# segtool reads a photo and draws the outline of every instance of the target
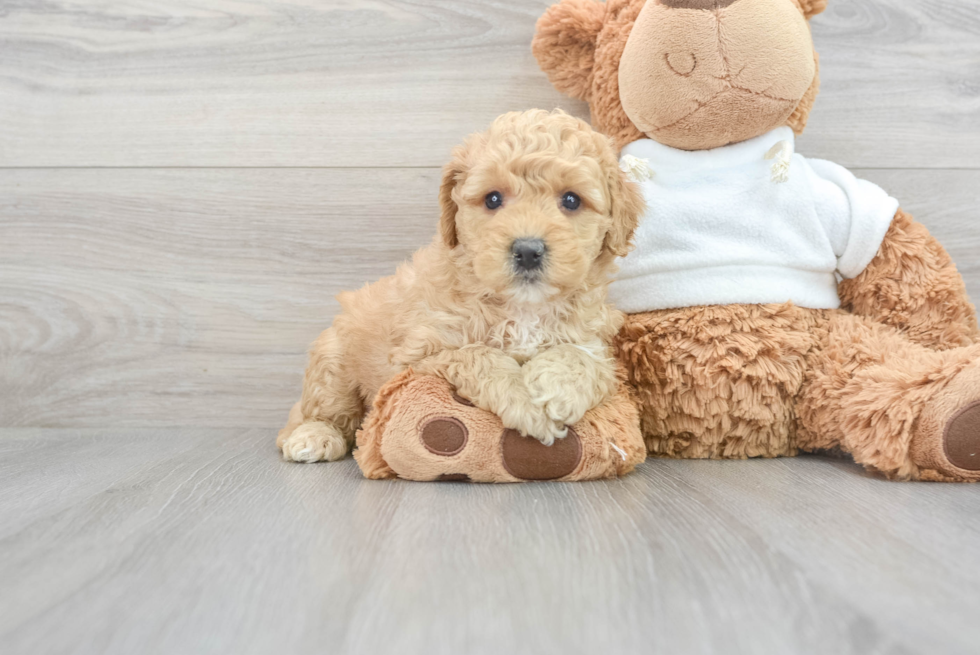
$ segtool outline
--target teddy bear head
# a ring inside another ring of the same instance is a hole
[[[644,137],[684,150],[710,149],[753,138],[785,124],[801,133],[819,88],[818,64],[809,29],[808,18],[826,9],[825,0],[564,0],[550,8],[538,22],[532,49],[540,65],[558,89],[590,104],[593,127],[613,138],[619,147]]]

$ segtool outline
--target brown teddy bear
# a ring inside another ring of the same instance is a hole
[[[980,335],[962,279],[942,246],[885,192],[832,163],[795,154],[794,133],[802,132],[819,87],[818,64],[807,21],[826,7],[824,0],[562,0],[540,19],[532,49],[556,88],[590,104],[593,126],[613,138],[621,149],[621,165],[643,184],[648,210],[636,235],[636,249],[623,260],[609,297],[629,314],[616,348],[635,390],[644,438],[652,455],[680,458],[734,458],[787,456],[802,451],[842,449],[864,466],[896,479],[975,481],[980,478]]]

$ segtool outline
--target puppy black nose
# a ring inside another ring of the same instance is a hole
[[[522,238],[514,241],[511,248],[515,267],[520,271],[533,271],[541,268],[544,256],[547,249],[544,241],[541,239]]]

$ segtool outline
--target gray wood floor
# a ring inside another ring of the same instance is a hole
[[[506,110],[559,106],[584,117],[588,108],[555,92],[529,53],[534,22],[552,0],[122,0],[83,4],[66,0],[0,0],[0,403],[0,426],[88,427],[278,425],[298,392],[307,346],[334,316],[334,294],[387,274],[435,233],[439,171],[453,146]],[[980,15],[975,0],[834,0],[812,27],[821,58],[823,90],[798,150],[809,156],[829,158],[884,186],[944,241],[958,262],[973,297],[980,298]]]
[[[844,461],[813,458],[744,462],[650,462],[621,482],[493,487],[367,482],[352,463],[301,467],[280,462],[271,440],[299,390],[307,346],[335,314],[334,294],[386,274],[435,232],[438,173],[452,146],[505,110],[559,106],[584,117],[588,108],[554,92],[528,52],[534,22],[551,0],[115,0],[111,2],[0,0],[0,654],[73,653],[767,653],[977,653],[980,647],[980,487],[887,483]],[[975,0],[834,0],[813,23],[824,86],[799,152],[836,161],[889,190],[947,245],[977,300],[980,295],[980,13]]]
[[[365,481],[352,461],[306,466],[280,463],[267,430],[157,429],[10,429],[0,442],[0,653],[649,653],[977,653],[980,545],[980,505],[976,486],[895,484],[869,477],[853,464],[820,458],[739,462],[651,462],[620,482],[492,486]]]

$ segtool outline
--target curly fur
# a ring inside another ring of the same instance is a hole
[[[622,323],[622,315],[606,304],[606,289],[618,256],[626,253],[644,203],[638,189],[621,173],[609,140],[567,114],[539,110],[505,115],[457,149],[443,176],[439,235],[394,275],[359,290],[338,295],[342,312],[314,344],[300,402],[277,441],[287,459],[307,462],[344,456],[362,419],[364,407],[387,381],[405,369],[444,377],[476,405],[499,416],[506,426],[549,443],[617,390],[617,382],[609,345]],[[540,238],[548,247],[539,277],[522,277],[513,264],[512,244],[518,238]],[[572,190],[582,198],[582,207],[573,213],[561,208],[561,196]],[[484,199],[491,190],[503,193],[503,207],[488,210]]]

